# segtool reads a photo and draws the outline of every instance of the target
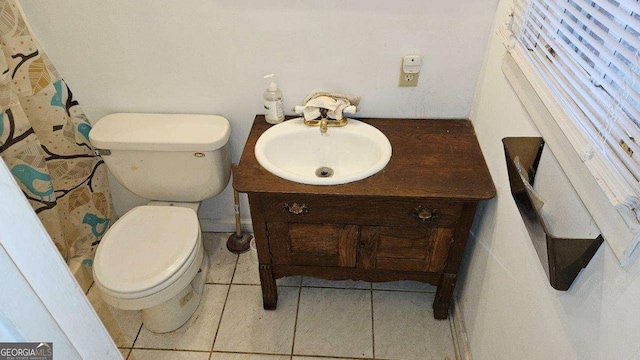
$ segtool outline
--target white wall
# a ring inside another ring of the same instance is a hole
[[[605,242],[568,292],[559,292],[550,287],[511,195],[501,139],[508,136],[538,136],[537,130],[501,72],[501,62],[505,51],[499,36],[494,33],[491,38],[471,117],[498,192],[497,197],[481,206],[482,215],[474,229],[475,236],[470,239],[458,295],[468,333],[472,353],[475,359],[623,359],[638,358],[640,353],[640,264],[638,260],[626,270],[621,268],[617,259]],[[501,0],[496,17],[496,26],[503,23],[512,0]]]
[[[361,112],[356,116],[468,118],[497,0],[347,0],[217,1],[213,0],[175,1],[146,0],[142,1],[118,0],[105,1],[65,0],[50,2],[22,0],[23,7],[38,40],[56,65],[92,121],[113,112],[217,113],[231,120],[233,132],[231,142],[234,161],[238,160],[255,114],[262,111],[262,93],[267,85],[261,76],[274,72],[284,93],[286,109],[291,109],[313,91],[326,90],[362,95]],[[200,214],[206,229],[211,219],[232,225],[232,194],[228,189],[223,195],[205,202]],[[424,64],[418,88],[397,88],[401,56],[413,53],[423,54]],[[114,185],[117,208],[121,214],[133,203],[129,195]]]

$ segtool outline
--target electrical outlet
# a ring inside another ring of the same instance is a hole
[[[400,75],[398,86],[416,87],[418,84],[419,75],[421,68],[421,56],[417,55],[409,55],[403,57],[401,63]]]
[[[400,86],[409,87],[415,87],[418,85],[419,73],[412,73],[414,74],[404,73],[401,68],[399,81],[398,85]]]

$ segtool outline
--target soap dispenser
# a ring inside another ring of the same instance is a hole
[[[267,122],[271,124],[275,124],[280,123],[284,120],[284,114],[283,95],[281,90],[279,90],[274,80],[274,74],[270,74],[263,77],[266,79],[270,79],[270,83],[268,87],[265,91],[263,95],[264,106],[265,110],[265,117]]]

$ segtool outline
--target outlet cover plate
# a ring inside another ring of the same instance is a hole
[[[398,86],[405,87],[417,87],[420,73],[415,73],[411,74],[403,72],[401,67],[399,80],[398,85]]]

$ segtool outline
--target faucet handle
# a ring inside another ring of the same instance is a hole
[[[343,109],[343,113],[346,114],[353,114],[357,112],[357,107],[354,105],[350,105]]]

